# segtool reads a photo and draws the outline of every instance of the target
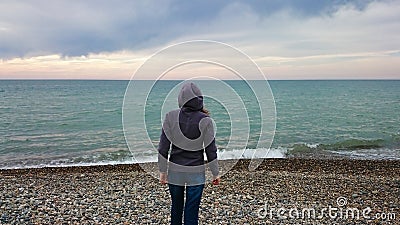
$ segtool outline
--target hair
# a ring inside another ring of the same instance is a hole
[[[204,113],[209,116],[210,114],[209,110],[207,110],[204,106],[200,111]]]

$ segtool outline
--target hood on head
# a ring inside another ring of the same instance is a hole
[[[190,82],[188,83],[184,83],[178,96],[178,102],[179,108],[186,107],[191,109],[192,110],[201,110],[203,107],[203,98],[202,94],[200,90],[194,83]]]

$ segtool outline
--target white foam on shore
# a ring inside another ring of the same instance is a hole
[[[282,148],[276,148],[271,149],[263,148],[259,148],[257,149],[243,149],[227,150],[223,150],[218,152],[218,158],[222,160],[229,159],[243,159],[262,158],[285,158],[286,153],[288,149]]]
[[[16,166],[4,167],[0,168],[2,170],[22,169],[44,168],[51,168],[70,167],[82,167],[97,166],[114,165],[118,165],[131,164],[138,163],[132,160],[128,160],[126,161],[106,161],[96,162],[84,163],[80,163],[52,164],[46,164],[30,165]]]
[[[285,157],[287,150],[286,148],[266,149],[268,148],[260,148],[256,149],[245,149],[223,150],[219,150],[217,154],[218,154],[218,160],[241,159],[264,158],[285,158]],[[134,161],[138,163],[155,162],[157,162],[159,156],[155,155],[150,155],[148,156],[138,156],[134,157]],[[206,160],[206,156],[204,156],[205,158]]]
[[[218,160],[241,159],[264,158],[284,158],[287,151],[285,148],[270,149],[262,148],[257,149],[245,149],[223,150],[218,150]],[[58,167],[65,167],[88,166],[116,165],[124,164],[145,163],[154,162],[158,162],[158,155],[157,154],[153,155],[145,155],[147,156],[139,155],[133,156],[130,160],[120,161],[105,161],[85,163],[71,163],[49,164],[27,165],[20,166],[4,167],[0,169],[27,169],[31,168]]]
[[[380,160],[384,159],[385,160],[399,160],[400,158],[400,149],[391,149],[384,148],[380,149],[359,149],[343,151],[328,151],[331,153],[339,155],[345,157],[355,159],[363,159]]]

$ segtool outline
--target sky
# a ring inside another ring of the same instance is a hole
[[[2,0],[0,4],[0,79],[129,79],[142,64],[156,52],[168,46],[185,41],[196,40],[212,40],[225,43],[239,49],[253,59],[268,79],[400,79],[400,0],[291,0],[220,1],[206,0],[193,1],[157,0],[142,1],[120,0],[116,1],[98,0],[58,0],[54,1],[42,0],[28,0],[24,1]]]

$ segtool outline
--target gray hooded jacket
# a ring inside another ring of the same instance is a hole
[[[178,101],[179,109],[168,112],[165,117],[162,130],[158,149],[159,155],[158,159],[160,172],[166,172],[169,164],[169,170],[185,172],[204,172],[204,152],[206,153],[207,161],[213,175],[217,176],[219,172],[217,157],[217,148],[215,143],[213,123],[209,116],[202,112],[203,106],[203,97],[199,88],[193,83],[185,83],[182,88],[178,97]]]

